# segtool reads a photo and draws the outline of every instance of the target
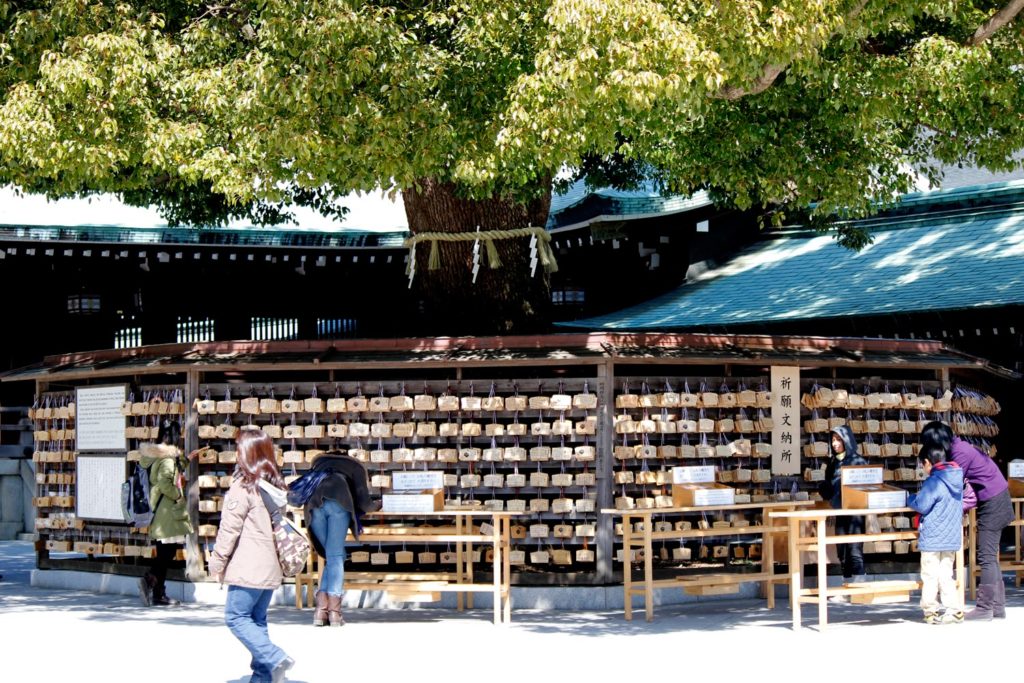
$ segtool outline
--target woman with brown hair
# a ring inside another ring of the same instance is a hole
[[[252,683],[280,683],[294,663],[293,659],[270,641],[267,626],[267,612],[274,590],[280,586],[283,577],[274,540],[270,514],[260,493],[261,488],[283,504],[285,484],[276,464],[273,443],[264,432],[243,429],[237,439],[237,463],[233,482],[225,497],[220,525],[209,566],[211,576],[228,587],[225,609],[225,622],[233,634],[251,653]]]

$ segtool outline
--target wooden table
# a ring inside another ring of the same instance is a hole
[[[1008,525],[1014,529],[1014,554],[1013,559],[1004,559],[1000,557],[999,567],[1001,572],[1009,571],[1014,573],[1016,587],[1021,587],[1024,570],[1024,560],[1022,560],[1021,533],[1024,528],[1024,520],[1022,520],[1022,507],[1024,507],[1024,498],[1011,498],[1011,502],[1015,519]],[[976,599],[977,579],[980,575],[980,568],[977,561],[977,531],[976,508],[969,510],[967,531],[969,556],[969,582],[970,596],[972,600]]]
[[[772,540],[774,534],[788,532],[786,527],[772,527],[767,519],[769,510],[791,510],[812,505],[812,501],[794,501],[710,506],[659,508],[625,510],[605,509],[603,513],[622,517],[623,535],[623,577],[626,620],[632,620],[632,600],[634,596],[643,596],[647,622],[653,621],[654,607],[653,593],[655,588],[679,588],[683,589],[705,587],[704,593],[719,592],[733,592],[739,584],[750,582],[763,582],[769,607],[774,607],[774,591],[772,587],[777,580],[785,580],[785,576],[774,574],[774,554]],[[657,580],[653,579],[653,541],[657,540],[738,536],[760,534],[762,539],[761,571],[757,573],[732,573],[682,576]],[[725,513],[746,510],[761,510],[762,524],[757,526],[660,531],[653,531],[652,517],[656,515],[674,515],[704,513]],[[642,580],[634,586],[631,557],[633,548],[642,549],[644,567]],[[633,531],[634,520],[643,522],[643,532],[638,534]]]
[[[828,623],[828,598],[837,595],[856,597],[899,595],[920,589],[921,581],[893,581],[850,584],[835,588],[827,588],[827,546],[859,542],[914,540],[919,536],[917,530],[890,531],[886,532],[828,536],[826,523],[831,518],[902,513],[917,514],[912,508],[900,508],[859,510],[833,509],[770,512],[770,518],[786,520],[788,525],[788,560],[790,575],[790,596],[793,630],[801,629],[801,604],[817,604],[819,630],[824,630]],[[817,557],[817,588],[804,588],[800,552],[804,550],[815,550]],[[964,588],[964,555],[962,547],[957,553],[955,576],[958,589],[962,595]],[[801,522],[812,522],[814,526],[814,536],[801,536]]]
[[[454,571],[402,571],[397,568],[379,571],[345,571],[344,582],[345,590],[378,590],[409,600],[432,600],[435,593],[452,592],[457,593],[457,607],[460,612],[466,607],[473,609],[473,593],[490,592],[493,597],[493,620],[496,625],[511,623],[510,563],[511,519],[523,513],[484,510],[476,508],[416,513],[369,513],[362,518],[363,531],[357,540],[350,535],[345,544],[391,544],[402,543],[425,544],[439,543],[454,544],[456,559]],[[474,582],[473,550],[476,544],[492,549],[493,578],[489,583]],[[450,523],[431,527],[422,525],[425,519],[438,519]],[[489,533],[481,533],[477,528],[480,522],[489,522],[492,528]],[[301,603],[300,588],[297,584],[297,604]],[[312,602],[312,588],[308,595]]]

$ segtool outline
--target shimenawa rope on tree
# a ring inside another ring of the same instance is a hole
[[[540,262],[548,273],[557,272],[558,266],[550,243],[552,238],[545,228],[537,227],[528,227],[526,228],[453,233],[431,232],[415,234],[404,242],[404,246],[409,248],[409,264],[406,272],[415,272],[416,245],[421,242],[430,242],[431,247],[428,259],[428,270],[437,270],[440,264],[438,242],[455,242],[483,240],[491,270],[501,267],[501,261],[493,240],[526,237],[535,237],[537,241],[537,252]]]

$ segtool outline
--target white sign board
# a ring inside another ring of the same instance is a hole
[[[718,488],[701,489],[694,492],[694,506],[711,506],[730,505],[734,504],[735,498],[735,489],[728,487]]]
[[[1009,478],[1024,479],[1024,460],[1013,460],[1008,465],[1008,474]]]
[[[883,483],[883,467],[840,467],[841,479],[841,485],[860,485],[879,484]]]
[[[435,511],[435,497],[431,494],[403,494],[399,495],[385,494],[382,497],[382,511],[390,513],[422,513]]]
[[[715,466],[688,466],[686,467],[672,467],[672,473],[673,477],[672,484],[695,483],[713,483],[715,480]]]
[[[127,451],[126,431],[126,418],[121,412],[121,408],[126,399],[128,388],[124,385],[81,387],[76,390],[76,447],[79,452],[90,451]]]
[[[898,491],[872,491],[867,494],[868,498],[867,508],[871,509],[889,509],[906,507],[906,491],[896,490]]]
[[[772,459],[771,470],[773,475],[800,475],[800,386],[799,367],[791,366],[771,366],[771,416],[773,421],[772,440]]]
[[[82,519],[120,522],[124,522],[121,501],[121,486],[126,480],[126,455],[90,455],[80,454],[76,460],[76,516]]]
[[[398,491],[419,491],[444,488],[444,473],[440,471],[396,471],[392,473],[392,489]]]

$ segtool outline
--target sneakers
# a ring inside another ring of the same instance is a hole
[[[287,671],[295,665],[295,660],[286,655],[284,659],[272,670],[272,683],[283,683],[286,679]]]
[[[964,623],[964,613],[961,611],[947,611],[943,614],[936,612],[925,612],[923,620],[926,624],[933,625],[956,624]]]
[[[946,611],[942,617],[942,624],[960,624],[964,622],[964,611]]]

